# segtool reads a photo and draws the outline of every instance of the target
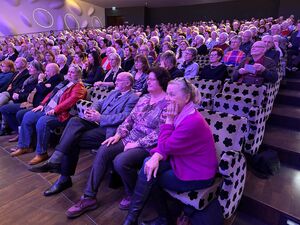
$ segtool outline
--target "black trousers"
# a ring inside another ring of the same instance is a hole
[[[97,150],[106,137],[106,129],[100,126],[95,123],[84,120],[78,117],[72,117],[68,123],[61,137],[59,144],[54,149],[63,153],[64,155],[61,166],[61,175],[70,176],[74,175],[78,161],[79,157],[80,149],[93,149],[96,148]]]

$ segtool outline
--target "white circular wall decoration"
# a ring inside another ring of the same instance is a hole
[[[103,27],[101,20],[98,18],[100,17],[94,16],[92,18],[92,24],[93,28],[99,28]]]
[[[52,27],[54,23],[54,19],[52,15],[48,10],[41,8],[37,8],[33,10],[33,18],[35,22],[35,23],[44,28],[48,28]]]
[[[65,14],[64,18],[64,22],[68,30],[69,28],[69,30],[76,29],[80,29],[80,26],[78,21],[75,17],[75,16],[69,13]]]
[[[90,7],[88,10],[88,16],[92,16],[94,14],[95,10],[95,8],[94,7]]]
[[[23,13],[21,11],[19,14],[22,22],[24,22],[22,23],[28,27],[32,27],[32,24],[28,17]]]

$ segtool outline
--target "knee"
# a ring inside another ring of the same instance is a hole
[[[34,123],[33,116],[34,118],[34,112],[28,111],[30,112],[28,112],[24,115],[22,123],[26,125],[30,125]]]
[[[120,174],[122,171],[126,166],[126,161],[124,157],[123,157],[121,153],[120,155],[116,156],[115,160],[114,158],[113,164],[115,171],[116,171]]]
[[[100,146],[100,147],[97,152],[96,159],[95,157],[96,162],[106,162],[109,158],[110,153],[108,148],[106,147],[108,146]]]

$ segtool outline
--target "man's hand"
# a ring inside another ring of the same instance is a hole
[[[37,107],[32,109],[33,112],[42,111],[44,107],[41,105],[37,106]]]
[[[19,94],[17,93],[13,93],[12,99],[13,97],[14,100],[18,100],[19,98]]]
[[[54,109],[51,110],[46,113],[46,115],[50,116],[55,115],[55,113]]]
[[[89,108],[87,108],[84,113],[84,117],[89,121],[94,122],[99,122],[101,117],[101,115],[97,110]]]
[[[253,64],[253,66],[257,72],[261,73],[261,72],[265,71],[266,68],[261,64],[260,63],[257,63]]]

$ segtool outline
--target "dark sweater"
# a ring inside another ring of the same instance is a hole
[[[206,65],[202,70],[200,76],[201,80],[202,79],[219,80],[224,81],[228,76],[227,68],[225,64],[224,65],[223,63],[218,66],[214,67],[209,66],[211,65]]]

